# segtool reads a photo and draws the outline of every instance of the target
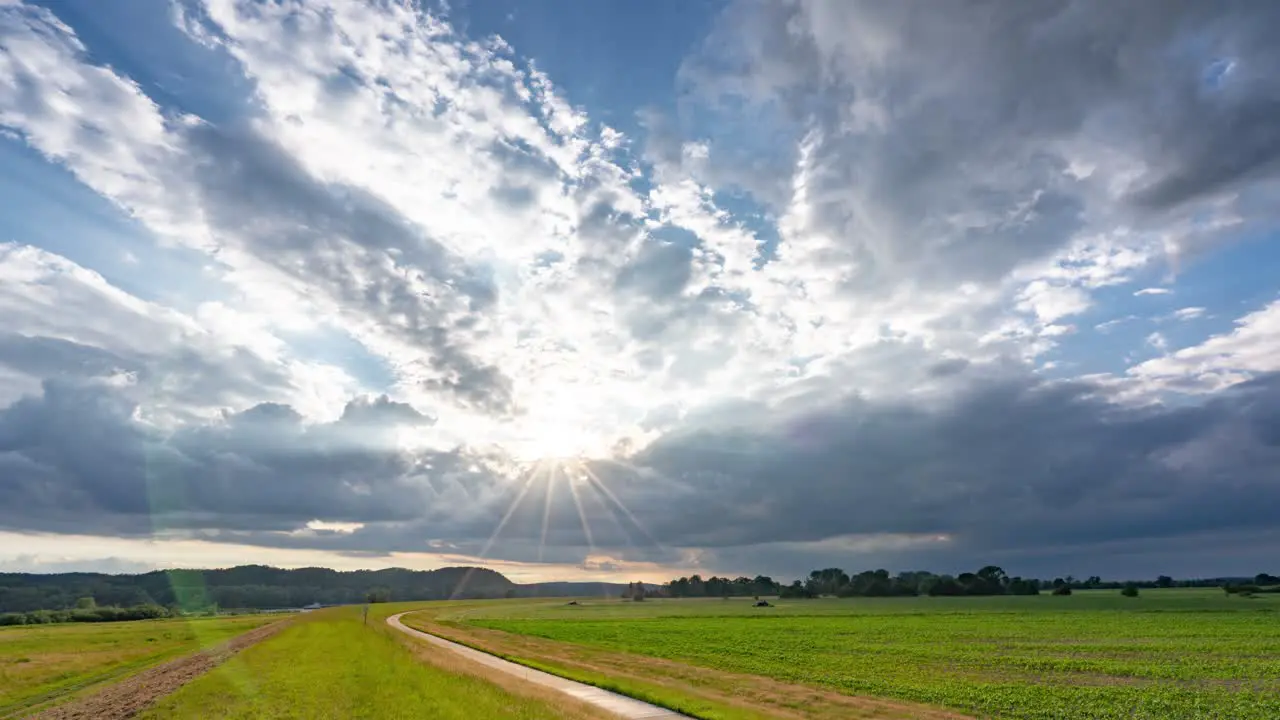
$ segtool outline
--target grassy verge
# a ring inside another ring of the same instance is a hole
[[[221,618],[173,619],[109,623],[0,627],[0,718],[21,714],[37,705],[64,698],[107,682],[118,680],[166,660],[222,642],[234,636],[280,618],[256,615]]]
[[[219,667],[163,699],[140,717],[147,718],[393,718],[436,719],[511,718],[535,720],[583,716],[549,703],[507,691],[477,676],[447,670],[421,662],[413,647],[402,641],[382,621],[396,606],[374,606],[367,625],[363,623],[360,607],[341,608],[311,613],[272,638],[243,651]]]

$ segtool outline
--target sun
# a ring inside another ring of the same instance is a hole
[[[598,434],[585,431],[581,427],[557,424],[529,428],[521,439],[513,443],[510,449],[516,458],[523,461],[580,461],[591,458],[608,456],[608,443]]]

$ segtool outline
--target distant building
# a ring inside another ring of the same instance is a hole
[[[318,609],[322,608],[321,604],[317,602],[314,602],[310,604],[302,607],[302,610],[306,611]]]

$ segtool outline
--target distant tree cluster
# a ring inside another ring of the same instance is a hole
[[[682,577],[664,584],[661,589],[660,594],[666,597],[680,598],[687,597],[754,597],[764,595],[778,595],[781,591],[781,585],[768,576],[756,576],[755,578],[741,577],[734,579],[713,576],[705,579],[698,575]]]
[[[1141,588],[1202,587],[1222,587],[1228,593],[1250,594],[1264,592],[1280,592],[1280,578],[1263,573],[1252,579],[1228,578],[1177,580],[1163,575],[1152,581],[1106,581],[1095,575],[1082,580],[1070,575],[1047,580],[1009,576],[1000,566],[988,565],[974,572],[965,572],[954,576],[923,571],[909,571],[892,575],[885,569],[869,570],[850,575],[840,568],[828,568],[812,571],[807,578],[783,585],[765,576],[735,579],[712,577],[704,580],[698,575],[672,580],[662,586],[661,594],[666,597],[729,597],[775,595],[785,598],[848,597],[1035,595],[1047,590],[1055,595],[1071,595],[1074,589],[1118,589],[1126,597],[1138,597]]]
[[[27,625],[35,625],[72,622],[105,622],[143,620],[169,617],[173,614],[169,609],[158,605],[140,605],[131,607],[95,606],[58,610],[39,610],[22,613],[10,613],[0,614],[0,626]]]
[[[805,581],[798,580],[783,589],[781,595],[785,597],[814,597],[825,596],[848,597],[884,597],[925,595],[942,596],[1025,594],[1039,594],[1040,581],[1008,576],[999,566],[988,565],[973,573],[962,573],[956,576],[936,574],[928,571],[907,571],[891,576],[887,570],[881,569],[863,571],[851,576],[837,567],[813,571]]]
[[[1246,597],[1258,594],[1280,593],[1280,576],[1274,576],[1267,573],[1260,573],[1250,582],[1225,583],[1222,588],[1227,595],[1240,595]]]

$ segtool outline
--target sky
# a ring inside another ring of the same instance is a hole
[[[821,0],[695,2],[200,0],[0,0],[0,571],[119,571],[257,563],[345,568],[485,564],[520,580],[661,580],[688,573],[798,577],[815,568],[963,571],[994,562],[1022,576],[1183,577],[1275,572],[1280,542],[1280,51],[1280,5],[1269,2],[961,2]]]

